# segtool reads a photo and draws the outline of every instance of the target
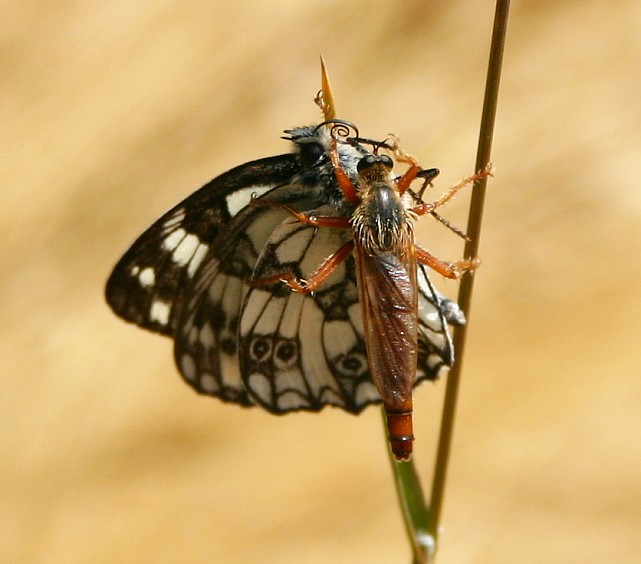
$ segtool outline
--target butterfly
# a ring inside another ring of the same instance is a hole
[[[277,415],[300,410],[317,411],[330,404],[355,414],[382,399],[370,372],[359,297],[357,264],[352,255],[346,256],[312,293],[295,292],[278,278],[286,271],[298,280],[308,280],[329,255],[351,243],[355,233],[349,229],[323,228],[296,220],[292,213],[323,217],[345,218],[354,210],[337,179],[338,168],[353,186],[360,185],[359,163],[373,155],[368,145],[383,146],[356,136],[337,139],[332,129],[338,120],[286,130],[292,152],[245,163],[217,177],[163,215],[135,241],[115,267],[106,285],[106,301],[118,316],[141,327],[173,338],[175,362],[184,380],[198,392],[245,406],[259,406]],[[453,365],[454,353],[448,326],[466,322],[458,305],[438,292],[430,282],[425,264],[417,263],[415,277],[417,322],[414,383],[436,378],[443,368]],[[420,198],[410,190],[404,196],[420,206]]]
[[[332,137],[329,126],[325,123],[286,130],[293,149],[290,153],[249,162],[220,175],[163,215],[135,241],[113,270],[106,287],[106,300],[117,315],[139,326],[173,338],[176,365],[186,382],[199,392],[246,406],[257,405],[278,414],[301,410],[317,411],[329,404],[353,413],[382,400],[369,371],[357,283],[357,270],[353,256],[348,256],[312,294],[295,293],[285,284],[250,284],[287,271],[304,280],[332,253],[348,243],[354,235],[349,230],[320,228],[295,220],[290,211],[343,218],[348,205],[334,173],[337,165],[354,185],[359,182],[358,164],[372,152],[356,139],[337,144],[331,156]],[[451,365],[455,357],[447,324],[464,324],[464,317],[457,305],[434,289],[424,264],[416,265],[418,326],[416,382],[436,378],[441,369]]]

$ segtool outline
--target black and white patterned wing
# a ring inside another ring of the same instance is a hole
[[[292,292],[284,283],[254,287],[249,290],[241,312],[239,332],[239,353],[241,372],[245,387],[254,401],[273,413],[283,413],[299,410],[317,411],[328,405],[338,406],[352,413],[359,413],[367,404],[381,402],[369,375],[356,282],[354,259],[350,255],[311,296]],[[316,228],[287,218],[273,233],[260,256],[254,271],[254,280],[290,272],[307,279],[327,257],[351,239],[351,230]],[[315,210],[314,214],[323,215],[336,212],[336,208]]]
[[[184,288],[188,285],[214,243],[232,218],[248,204],[253,194],[261,195],[279,185],[287,183],[300,172],[301,164],[296,153],[262,159],[244,164],[218,176],[165,214],[140,236],[117,264],[107,282],[106,295],[108,303],[117,315],[144,328],[170,336],[174,333],[178,312],[183,299]]]
[[[229,222],[226,232],[210,249],[192,282],[186,288],[175,335],[174,352],[176,363],[184,379],[200,393],[218,396],[221,400],[250,405],[254,402],[246,391],[240,377],[237,337],[241,306],[249,289],[245,282],[251,278],[257,260],[264,246],[274,230],[283,220],[291,216],[286,210],[276,207],[248,206]],[[269,200],[287,205],[295,209],[308,209],[317,207],[321,192],[302,185],[284,185],[269,192]]]
[[[254,403],[241,381],[238,357],[238,333],[239,315],[248,287],[244,282],[251,278],[259,255],[275,228],[285,219],[292,216],[284,209],[271,206],[245,206],[226,223],[224,231],[209,247],[200,267],[181,291],[180,301],[175,308],[177,319],[174,335],[174,352],[176,363],[184,379],[199,392],[216,396],[223,400],[248,405]],[[270,202],[280,203],[299,211],[314,209],[327,203],[333,209],[341,204],[342,198],[328,154],[330,137],[327,131],[309,127],[290,131],[299,154],[300,168],[287,182],[265,193]],[[349,174],[356,175],[356,164],[362,156],[361,149],[342,143],[339,147],[339,157],[344,168]]]
[[[212,257],[210,250],[220,236],[225,237],[231,220],[247,205],[253,195],[260,196],[279,186],[298,185],[306,188],[305,193],[314,195],[317,202],[336,204],[341,198],[328,154],[330,142],[329,131],[324,127],[304,126],[287,131],[294,150],[289,154],[262,159],[241,165],[217,177],[165,214],[140,236],[115,267],[107,283],[106,296],[108,302],[117,315],[144,328],[170,336],[174,335],[184,293],[201,264]],[[362,150],[342,143],[339,149],[341,164],[349,174],[355,175],[356,162],[362,155]]]
[[[417,280],[419,288],[419,302],[418,306],[419,320],[419,338],[418,381],[425,379],[434,380],[444,368],[451,367],[454,361],[454,350],[448,325],[465,325],[465,317],[457,304],[438,292],[429,279],[427,266],[418,264]]]

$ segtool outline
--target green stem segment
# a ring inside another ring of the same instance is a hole
[[[413,460],[405,461],[397,461],[388,447],[388,452],[399,502],[409,542],[412,549],[413,559],[413,564],[424,564],[430,561],[434,553],[435,546],[434,539],[428,532],[428,526],[430,521],[429,512]],[[386,413],[382,408],[383,424],[386,429]]]

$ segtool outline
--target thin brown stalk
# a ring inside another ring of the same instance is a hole
[[[462,278],[459,290],[458,302],[468,321],[467,325],[456,327],[454,334],[454,345],[457,356],[456,362],[448,376],[431,494],[429,532],[437,542],[442,509],[447,470],[452,440],[464,350],[470,317],[470,309],[474,277],[472,272],[468,272]],[[475,168],[476,172],[486,168],[490,160],[506,32],[509,7],[509,0],[497,0],[480,131]],[[466,242],[464,254],[466,259],[475,259],[478,255],[482,219],[486,189],[487,177],[483,177],[474,187],[471,200],[467,231],[469,240]]]

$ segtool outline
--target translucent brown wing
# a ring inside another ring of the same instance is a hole
[[[402,255],[390,253],[371,256],[364,251],[358,241],[356,241],[358,283],[360,302],[363,312],[364,330],[372,378],[386,405],[393,406],[400,405],[410,397],[416,380],[418,353],[418,305],[417,262],[412,247]]]

